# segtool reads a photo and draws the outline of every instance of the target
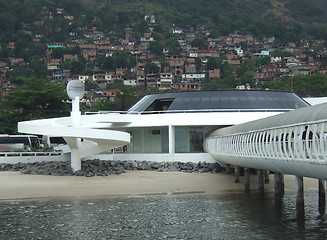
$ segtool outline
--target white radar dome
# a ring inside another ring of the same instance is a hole
[[[81,100],[83,97],[85,92],[84,88],[84,84],[81,81],[77,80],[71,80],[67,85],[66,90],[69,97],[73,100],[77,97],[79,97]]]

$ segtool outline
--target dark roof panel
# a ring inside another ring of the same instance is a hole
[[[254,110],[258,109],[275,110],[287,110],[310,106],[306,102],[295,94],[290,92],[275,91],[257,90],[214,90],[210,91],[199,91],[179,92],[155,94],[145,96],[128,111],[136,111],[140,112],[145,111],[151,107],[155,106],[163,106],[159,104],[154,106],[154,102],[164,99],[171,99],[171,103],[168,108],[168,110],[222,110],[226,109],[235,110]],[[161,109],[157,109],[154,107],[154,110],[163,110]]]

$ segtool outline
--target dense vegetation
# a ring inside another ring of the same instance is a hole
[[[326,39],[327,3],[323,0],[310,1],[306,0],[250,0],[246,1],[242,0],[165,0],[95,0],[91,1],[69,0],[14,0],[8,1],[0,0],[0,32],[1,42],[7,42],[16,38],[17,31],[28,24],[35,29],[34,21],[43,20],[45,11],[44,7],[55,15],[57,7],[64,8],[67,13],[73,15],[79,24],[69,25],[66,19],[57,20],[51,24],[44,25],[39,31],[47,40],[64,41],[69,37],[68,33],[74,31],[79,33],[79,27],[86,26],[97,26],[99,30],[114,31],[118,34],[123,34],[126,25],[133,25],[137,30],[134,34],[142,34],[146,28],[144,15],[154,15],[159,25],[156,26],[155,31],[161,34],[173,25],[185,28],[195,27],[202,25],[211,32],[212,36],[224,35],[235,31],[252,34],[258,37],[269,36],[274,36],[282,42],[297,41],[304,37],[321,38]]]
[[[67,99],[68,99],[64,86],[62,84],[52,83],[47,83],[42,79],[32,77],[28,78],[21,78],[22,85],[14,92],[5,95],[0,103],[0,133],[17,133],[17,122],[21,121],[60,116],[65,116],[69,115],[70,105],[61,101]]]

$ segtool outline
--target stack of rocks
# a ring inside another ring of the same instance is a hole
[[[105,176],[113,174],[118,174],[125,173],[125,171],[132,171],[143,170],[163,172],[167,172],[180,171],[190,173],[196,172],[199,173],[217,173],[225,170],[217,163],[209,163],[203,162],[193,163],[189,162],[185,163],[179,162],[163,162],[141,161],[107,161],[96,159],[92,160],[82,161],[82,170],[73,173],[69,161],[63,162],[51,162],[47,161],[31,163],[4,164],[0,164],[0,171],[19,171],[23,174],[57,175],[62,176],[84,176],[88,177],[97,176]]]

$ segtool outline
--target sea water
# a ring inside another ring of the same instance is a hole
[[[0,201],[0,239],[7,239],[323,239],[327,238],[327,217],[323,214],[319,214],[318,207],[318,192],[314,190],[305,190],[305,217],[300,219],[296,213],[296,192],[287,190],[281,204],[275,204],[274,193],[267,193],[263,196],[256,193],[225,193],[214,195],[201,194],[193,195],[183,195],[171,194],[167,195],[106,198],[99,199],[16,201]]]

